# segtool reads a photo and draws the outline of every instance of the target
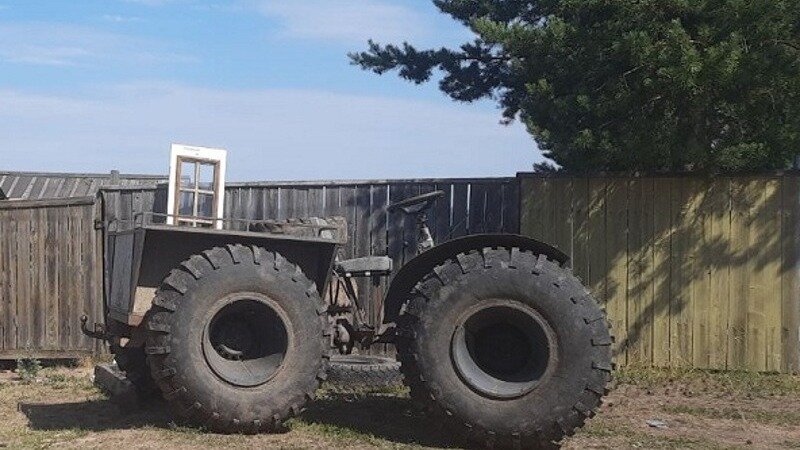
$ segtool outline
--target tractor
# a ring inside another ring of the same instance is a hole
[[[286,419],[299,414],[326,377],[331,354],[350,354],[354,347],[365,348],[381,343],[394,345],[403,376],[412,396],[431,414],[477,445],[497,447],[547,447],[573,432],[595,413],[610,383],[612,368],[611,337],[605,313],[569,268],[569,257],[546,243],[515,234],[477,234],[435,244],[427,223],[426,212],[444,193],[432,192],[389,205],[388,213],[414,216],[417,229],[417,255],[395,271],[386,255],[343,260],[336,255],[346,239],[346,223],[339,218],[276,221],[225,221],[224,226],[206,228],[170,225],[166,214],[138,214],[130,221],[116,220],[102,224],[106,241],[105,317],[101,323],[84,323],[84,333],[108,342],[119,366],[141,392],[158,391],[184,421],[221,433],[259,433],[279,430]],[[364,305],[352,283],[354,278],[393,274],[384,298],[382,324],[370,325],[364,318]],[[333,279],[345,289],[347,303],[327,294]]]

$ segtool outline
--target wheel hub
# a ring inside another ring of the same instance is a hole
[[[469,387],[485,397],[506,399],[520,397],[534,389],[551,371],[556,357],[555,336],[551,328],[540,314],[532,308],[519,302],[508,300],[491,300],[482,302],[462,315],[457,325],[451,341],[451,358],[458,374]]]
[[[229,296],[219,301],[216,308],[209,315],[203,334],[203,353],[207,363],[217,376],[227,382],[238,386],[249,387],[257,386],[267,382],[279,371],[289,347],[289,322],[278,305],[266,296],[256,293],[243,293]]]

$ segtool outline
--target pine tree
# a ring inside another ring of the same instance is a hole
[[[370,41],[368,50],[349,55],[354,64],[379,74],[397,70],[400,76],[416,83],[428,82],[441,70],[440,89],[455,100],[467,102],[490,97],[499,103],[504,121],[522,120],[546,156],[567,170],[675,170],[744,171],[787,167],[800,146],[800,1],[790,0],[434,0],[437,7],[475,32],[476,39],[456,49],[445,48],[420,50],[406,43],[383,45]]]

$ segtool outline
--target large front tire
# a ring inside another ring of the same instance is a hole
[[[261,248],[232,245],[223,248],[216,248],[191,257],[170,273],[157,293],[147,324],[148,331],[146,350],[152,375],[164,395],[177,413],[192,423],[218,432],[249,433],[276,430],[289,417],[299,414],[304,404],[312,398],[326,371],[325,308],[314,284],[302,273],[301,269],[278,254]]]
[[[416,286],[398,324],[398,356],[412,396],[457,428],[457,433],[484,447],[548,447],[574,432],[597,408],[611,378],[611,338],[605,316],[589,293],[571,273],[543,256],[513,248],[485,249],[462,254],[438,267]]]

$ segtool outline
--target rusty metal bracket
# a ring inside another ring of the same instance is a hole
[[[107,329],[105,324],[99,323],[93,323],[91,330],[87,325],[88,319],[87,315],[83,314],[80,319],[81,323],[81,331],[86,335],[95,339],[106,340],[106,341],[110,339]]]

